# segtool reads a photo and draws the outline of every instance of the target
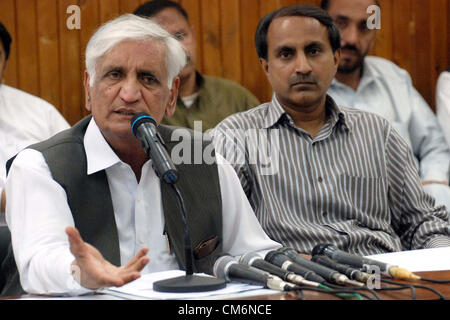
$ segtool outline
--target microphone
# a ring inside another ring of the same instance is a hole
[[[371,275],[367,273],[362,272],[359,270],[346,265],[340,264],[334,261],[328,257],[323,255],[314,255],[311,260],[324,266],[328,267],[346,275],[349,279],[356,280],[363,283],[367,283]]]
[[[219,258],[216,261],[213,268],[213,272],[216,277],[220,279],[224,279],[228,281],[233,281],[256,285],[262,285],[267,288],[280,291],[289,291],[297,289],[297,286],[286,282],[276,276],[248,265],[240,264],[230,256],[226,255]]]
[[[178,172],[169,155],[163,144],[165,144],[157,131],[157,124],[154,118],[146,113],[142,112],[134,115],[131,121],[131,129],[133,133],[141,142],[142,146],[150,159],[152,160],[153,167],[158,177],[167,183],[174,184],[179,178]]]
[[[298,275],[293,272],[285,270],[266,261],[262,257],[256,253],[252,252],[245,254],[240,258],[240,262],[246,265],[252,266],[258,269],[262,270],[279,277],[283,280],[299,285],[306,285],[315,287],[319,287],[319,283],[306,280],[302,277]]]
[[[365,271],[369,271],[370,266],[378,266],[383,273],[394,278],[408,280],[419,280],[420,277],[403,268],[360,256],[355,255],[339,250],[337,247],[330,244],[319,244],[314,247],[312,253],[314,255],[325,255],[337,262],[359,268],[361,268]]]
[[[301,257],[293,248],[284,247],[277,250],[290,258],[294,262],[302,266],[311,270],[320,275],[330,282],[342,285],[347,284],[351,284],[357,286],[362,286],[363,284],[351,280],[346,276],[338,272],[337,271],[321,265],[314,262]]]
[[[303,278],[317,283],[324,284],[326,283],[326,280],[322,277],[318,275],[314,272],[295,263],[287,256],[275,250],[266,254],[265,259],[266,261],[275,265],[285,270],[293,272],[298,275],[302,276]]]
[[[157,131],[157,124],[154,118],[146,113],[136,113],[131,120],[131,130],[136,137],[141,141],[141,144],[148,157],[152,160],[152,165],[159,179],[163,182],[167,183],[175,193],[177,204],[181,212],[181,221],[184,233],[184,253],[186,274],[187,275],[158,281],[152,284],[155,291],[168,292],[197,292],[215,290],[223,288],[227,285],[223,280],[208,276],[194,275],[194,267],[192,249],[190,238],[190,231],[188,227],[186,208],[184,204],[184,200],[176,184],[179,178],[179,174],[168,153],[164,145],[164,141]]]

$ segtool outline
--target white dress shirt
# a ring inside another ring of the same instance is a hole
[[[438,206],[442,204],[450,208],[450,189],[448,185],[450,176],[450,150],[436,117],[426,102],[413,86],[409,73],[388,60],[378,57],[369,56],[364,59],[363,75],[356,91],[334,78],[327,92],[335,101],[339,105],[358,109],[375,113],[387,119],[400,134],[410,146],[415,156],[416,163],[419,168],[419,173],[422,181],[445,181],[447,185],[437,184],[431,184],[424,186],[425,191],[434,197]]]
[[[49,169],[41,153],[35,150],[28,149],[19,153],[12,166],[6,184],[7,201],[6,216],[12,235],[12,242],[16,261],[21,277],[21,284],[25,291],[32,293],[57,294],[69,294],[74,295],[90,292],[74,282],[71,272],[71,264],[74,258],[69,249],[69,244],[64,227],[75,225],[68,205],[65,192],[59,184],[52,179]],[[121,264],[125,264],[144,246],[149,248],[148,256],[151,260],[141,273],[148,273],[178,268],[174,254],[168,252],[167,241],[163,233],[164,221],[160,183],[151,165],[151,159],[144,164],[139,184],[130,166],[120,160],[103,137],[95,122],[91,120],[84,138],[84,142],[87,159],[87,175],[102,170],[106,172],[112,199],[119,240]],[[258,222],[232,167],[218,159],[218,170],[222,200],[223,232],[223,251],[235,256],[241,255],[246,252],[269,250],[279,248],[279,244],[269,239]]]
[[[450,71],[445,71],[440,74],[437,82],[436,91],[436,107],[437,117],[440,124],[443,130],[446,139],[449,146],[450,146]]]
[[[0,87],[0,200],[2,190],[4,187],[6,176],[6,171],[5,164],[10,158],[29,145],[44,140],[65,129],[70,128],[67,122],[54,106],[42,99],[22,91],[3,84]],[[4,225],[4,214],[0,213],[0,225]]]

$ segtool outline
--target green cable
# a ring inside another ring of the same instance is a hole
[[[359,300],[363,300],[362,296],[360,294],[356,293],[347,294],[343,293],[338,293],[335,295],[341,298],[347,299],[348,298],[355,298]],[[324,289],[330,291],[334,290],[324,285],[320,284],[319,284],[318,288]]]

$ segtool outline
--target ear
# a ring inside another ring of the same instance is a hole
[[[89,84],[90,80],[89,74],[88,74],[87,70],[85,70],[84,75],[84,82],[85,100],[85,108],[89,111],[91,111],[91,88]]]
[[[334,62],[336,67],[338,66],[340,61],[341,55],[341,48],[340,48],[336,50],[334,54]]]
[[[268,61],[266,60],[267,59],[259,58],[259,62],[263,70],[267,77],[269,74],[269,68]]]
[[[165,111],[165,116],[167,117],[171,117],[174,113],[176,109],[176,107],[178,96],[178,92],[180,83],[180,79],[179,77],[175,77],[172,83],[172,87],[170,90],[170,96],[168,104]]]

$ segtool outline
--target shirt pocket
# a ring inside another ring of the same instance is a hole
[[[345,214],[345,219],[353,219],[358,221],[358,224],[374,230],[385,230],[389,222],[389,214],[390,210],[388,204],[388,197],[386,179],[382,177],[372,177],[352,176],[345,174],[341,174],[338,179],[338,193],[344,208],[345,212],[340,214]]]

